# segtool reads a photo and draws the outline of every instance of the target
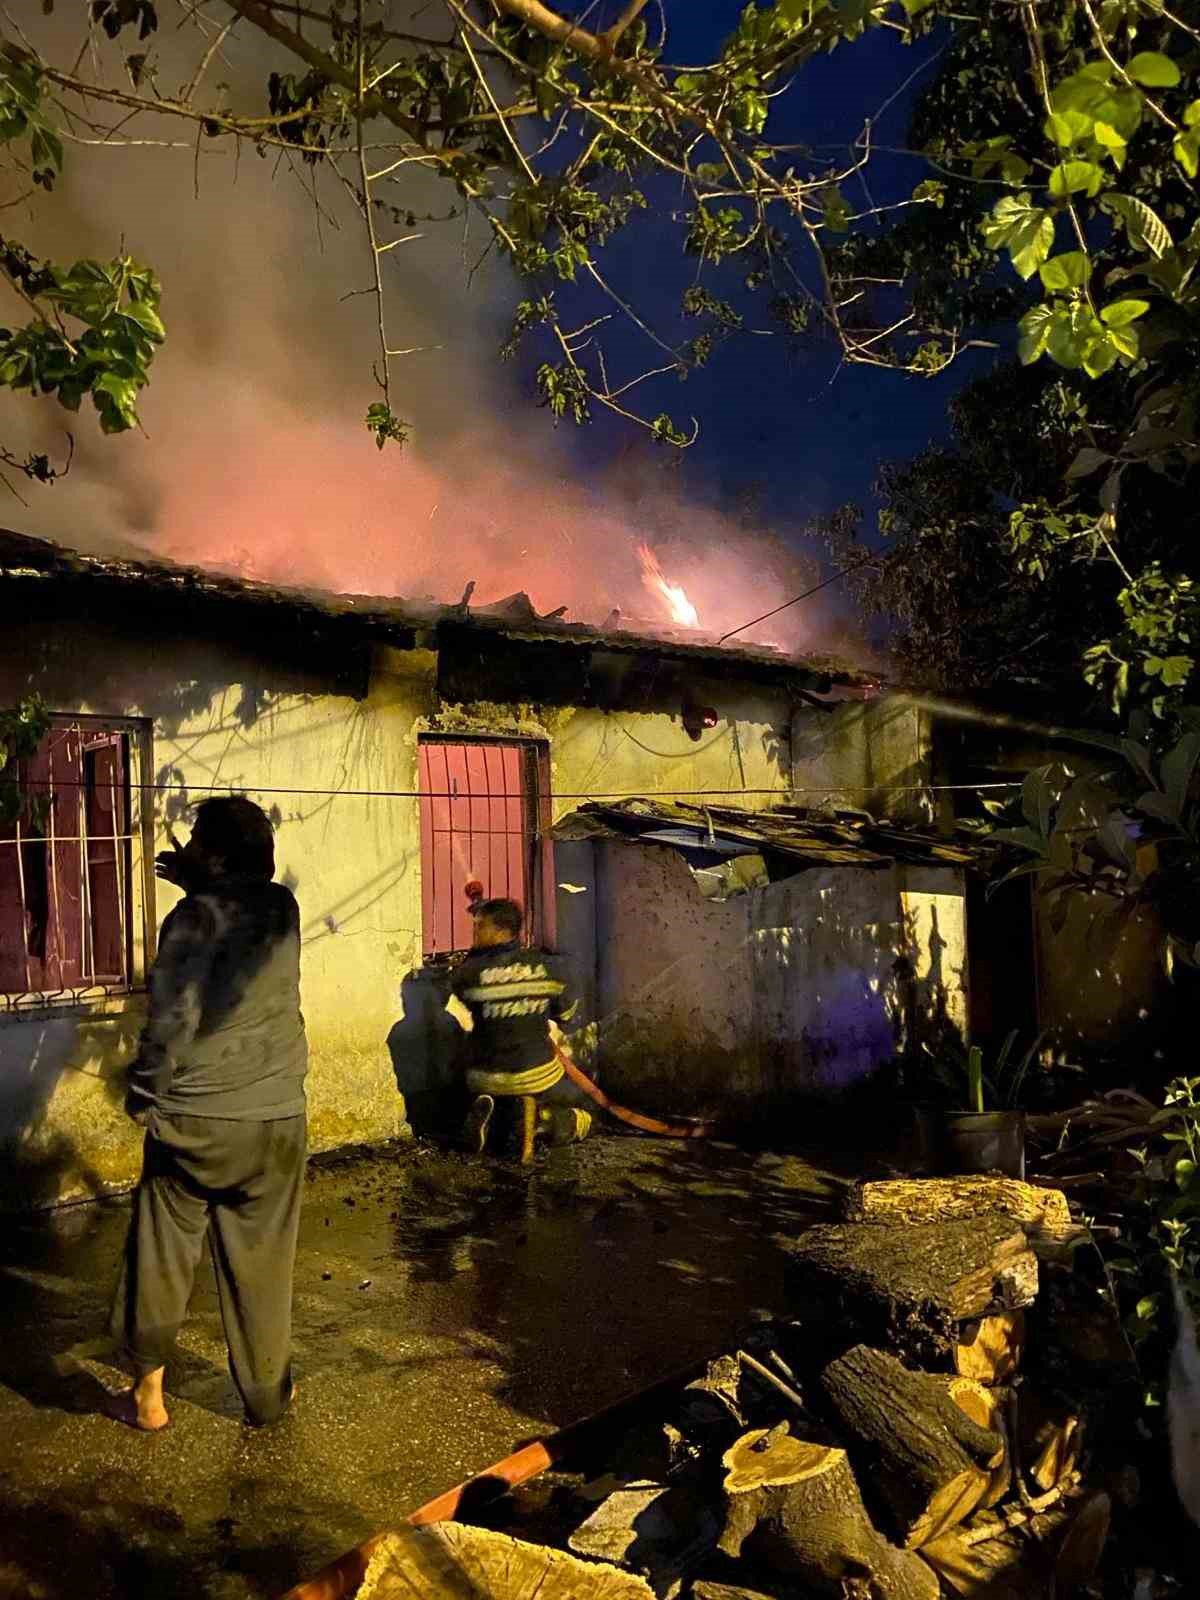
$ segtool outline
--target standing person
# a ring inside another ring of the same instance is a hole
[[[276,882],[272,826],[264,811],[246,798],[209,799],[199,807],[189,843],[158,856],[157,873],[185,890],[185,897],[164,921],[150,984],[149,1015],[129,1077],[125,1111],[146,1129],[143,1164],[112,1314],[112,1330],[135,1381],[118,1403],[119,1418],[144,1431],[159,1431],[169,1420],[163,1397],[164,1368],[188,1305],[205,1238],[209,1238],[232,1374],[251,1424],[264,1425],[282,1417],[294,1393],[290,1362],[292,1282],[306,1150],[305,1079],[308,1053],[299,996],[300,912],[291,891]]]
[[[591,1114],[572,1105],[550,1028],[568,1020],[576,1007],[567,1003],[567,986],[561,962],[545,950],[521,947],[523,912],[512,899],[498,898],[473,902],[474,944],[453,975],[452,995],[469,1014],[466,1079],[474,1098],[464,1128],[464,1142],[473,1153],[483,1153],[496,1121],[501,1145],[525,1165],[533,1159],[535,1139],[540,1133],[555,1144],[584,1139],[591,1127]]]

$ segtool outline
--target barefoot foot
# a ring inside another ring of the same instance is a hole
[[[169,1425],[170,1418],[162,1401],[139,1399],[137,1388],[132,1388],[119,1394],[111,1396],[106,1411],[109,1416],[139,1431],[152,1433],[161,1431]]]

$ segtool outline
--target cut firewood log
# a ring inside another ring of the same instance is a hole
[[[984,1542],[968,1542],[966,1527],[959,1526],[924,1546],[920,1554],[940,1580],[945,1592],[969,1600],[1048,1600],[1049,1589],[1044,1577],[1039,1587],[1029,1570],[1028,1542],[1015,1532],[1001,1529],[995,1538]]]
[[[847,1208],[847,1220],[886,1224],[914,1224],[958,1220],[990,1214],[1001,1214],[1022,1225],[1053,1234],[1070,1231],[1073,1226],[1067,1199],[1061,1191],[1003,1177],[965,1176],[939,1179],[901,1180],[864,1183],[851,1192]]]
[[[1009,1382],[1019,1372],[1024,1351],[1026,1332],[1026,1317],[1023,1309],[1000,1312],[963,1324],[953,1353],[955,1370],[961,1375],[985,1384]]]
[[[1077,1469],[1082,1446],[1082,1422],[1079,1416],[1064,1406],[1045,1401],[1034,1391],[1022,1389],[1019,1407],[1020,1455],[1028,1479],[1042,1492],[1054,1489]]]
[[[1110,1528],[1111,1506],[1108,1496],[1100,1492],[1081,1502],[1077,1495],[1033,1512],[1016,1509],[1007,1517],[984,1516],[952,1530],[922,1548],[920,1554],[940,1578],[946,1591],[967,1600],[1066,1600],[1096,1574]]]
[[[606,1561],[644,1575],[660,1592],[689,1572],[714,1549],[722,1527],[710,1495],[689,1482],[670,1486],[647,1482],[628,1484],[615,1489],[569,1537],[569,1549],[580,1556]]]
[[[524,1542],[493,1531],[451,1522],[392,1531],[384,1535],[373,1556],[356,1600],[411,1600],[418,1595],[425,1600],[526,1600],[535,1593],[542,1600],[654,1600],[654,1592],[643,1579],[613,1566],[582,1561],[561,1551]]]
[[[861,1449],[851,1456],[870,1477],[893,1514],[900,1540],[906,1548],[914,1549],[961,1522],[977,1508],[992,1486],[992,1474],[1003,1465],[1006,1449],[1002,1433],[979,1425],[950,1391],[964,1380],[912,1372],[886,1353],[859,1345],[828,1366],[820,1382],[840,1426]]]
[[[1001,1309],[1013,1309],[1033,1303],[1038,1287],[1038,1263],[1020,1226],[1001,1216],[992,1215],[957,1221],[906,1226],[818,1224],[788,1246],[793,1290],[801,1304],[815,1305],[828,1323],[845,1330],[845,1344],[860,1342],[897,1351],[922,1366],[950,1366],[962,1324]]]
[[[1097,1575],[1108,1538],[1111,1523],[1112,1505],[1108,1494],[1101,1492],[1092,1495],[1078,1507],[1059,1549],[1055,1567],[1056,1595],[1064,1600],[1089,1583]]]
[[[751,1430],[724,1454],[726,1518],[718,1548],[734,1559],[745,1553],[767,1569],[801,1578],[821,1594],[842,1597],[850,1580],[865,1580],[879,1600],[938,1600],[938,1582],[931,1570],[915,1555],[892,1546],[871,1524],[845,1450],[795,1439],[785,1429]]]
[[[989,1509],[997,1505],[1008,1495],[1013,1483],[1012,1451],[1005,1419],[1005,1396],[997,1389],[987,1387],[971,1379],[960,1377],[949,1380],[947,1391],[950,1398],[981,1428],[1000,1437],[1004,1442],[1003,1459],[991,1469],[989,1485],[979,1504],[982,1509]]]
[[[1029,1537],[1028,1528],[983,1523],[956,1527],[923,1547],[920,1554],[939,1578],[946,1592],[970,1600],[1052,1600],[1054,1579],[1051,1553]],[[1057,1507],[1040,1518],[1038,1527],[1057,1538],[1069,1518],[1065,1507]]]
[[[676,1421],[682,1436],[692,1443],[722,1449],[748,1427],[749,1421],[742,1392],[743,1376],[741,1364],[734,1355],[725,1355],[709,1363],[704,1376],[687,1385],[682,1394]]]
[[[772,1594],[758,1588],[750,1588],[739,1585],[732,1585],[701,1579],[693,1583],[691,1591],[692,1600],[779,1600],[781,1591],[775,1590]],[[789,1595],[796,1592],[788,1590]]]

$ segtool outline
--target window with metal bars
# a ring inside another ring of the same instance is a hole
[[[469,949],[473,932],[467,896],[467,885],[477,881],[487,898],[504,897],[518,901],[525,913],[525,942],[546,945],[553,940],[552,848],[546,834],[549,817],[548,756],[544,746],[516,740],[456,740],[428,737],[419,744],[423,951],[429,958]]]
[[[134,977],[134,868],[141,855],[132,820],[130,769],[132,725],[95,718],[57,716],[33,758],[20,762],[17,777],[23,800],[19,820],[0,827],[0,1004],[78,999],[129,990]]]

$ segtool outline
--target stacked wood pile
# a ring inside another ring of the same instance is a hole
[[[816,1227],[788,1245],[796,1317],[758,1327],[739,1350],[716,1359],[643,1434],[616,1452],[602,1477],[543,1483],[509,1505],[524,1539],[489,1528],[426,1529],[400,1536],[377,1559],[359,1600],[423,1593],[448,1600],[511,1600],[536,1593],[540,1600],[621,1600],[641,1593],[665,1600],[940,1600],[1062,1600],[1090,1594],[1105,1546],[1112,1507],[1102,1447],[1103,1413],[1113,1408],[1125,1355],[1111,1316],[1086,1372],[1071,1347],[1090,1315],[1104,1322],[1096,1304],[1071,1295],[1071,1248],[1084,1239],[1061,1193],[1000,1178],[866,1184],[854,1192],[843,1222]],[[1039,1307],[1049,1283],[1054,1318]]]

